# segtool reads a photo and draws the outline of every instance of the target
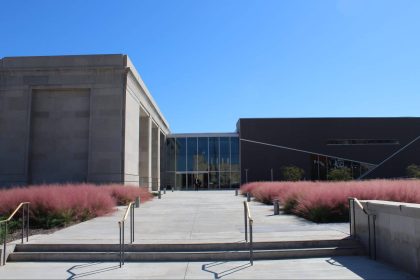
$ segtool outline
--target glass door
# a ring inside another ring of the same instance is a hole
[[[196,190],[197,187],[198,189],[199,190],[206,190],[209,188],[208,185],[208,173],[206,172],[201,172],[199,173],[189,173],[187,174],[188,182],[188,189],[191,190]]]

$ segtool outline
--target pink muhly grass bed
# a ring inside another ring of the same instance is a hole
[[[148,188],[144,187],[127,186],[123,186],[116,184],[109,184],[111,185],[101,186],[106,190],[107,190],[114,199],[116,201],[117,205],[127,205],[129,202],[133,201],[139,196],[141,197],[141,201],[142,203],[150,200],[154,197],[152,195],[148,190]]]
[[[38,185],[0,190],[0,216],[5,217],[12,213],[17,206],[22,202],[30,202],[31,227],[44,228],[49,228],[66,225],[87,220],[96,217],[105,215],[114,211],[116,205],[125,205],[129,201],[133,201],[136,196],[141,196],[142,203],[153,198],[146,188],[133,187],[114,184],[114,185],[74,184],[52,184],[50,185]]]
[[[294,214],[316,222],[341,222],[348,221],[348,197],[355,197],[361,200],[383,200],[413,203],[420,203],[420,180],[370,180],[366,181],[330,182],[312,182],[308,181],[294,182],[254,182],[241,186],[241,191],[244,195],[248,191],[258,201],[268,204],[272,203],[274,199],[278,199],[283,206],[285,212]]]

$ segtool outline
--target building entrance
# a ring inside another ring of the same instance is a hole
[[[196,188],[195,183],[197,178],[198,181],[199,189],[202,189],[207,190],[208,188],[208,173],[206,172],[204,173],[188,173],[187,175],[188,181],[188,185],[189,189],[193,189],[194,190]]]
[[[238,188],[240,183],[239,160],[239,139],[237,134],[220,134],[216,135],[200,134],[196,135],[173,135],[167,139],[166,146],[166,173],[164,185],[169,185],[181,190],[195,190],[194,182],[196,178],[201,182],[200,189],[205,190]]]

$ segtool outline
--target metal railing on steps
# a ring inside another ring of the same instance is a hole
[[[4,231],[3,252],[3,257],[2,264],[5,265],[6,263],[6,255],[7,243],[8,227],[9,223],[18,212],[21,208],[22,210],[22,220],[21,239],[21,243],[24,243],[24,236],[26,231],[26,242],[28,242],[29,232],[29,206],[30,202],[23,202],[19,204],[19,205],[14,211],[8,218],[8,219],[0,221],[0,226],[4,225]]]
[[[120,268],[125,262],[124,260],[125,256],[125,221],[127,220],[129,213],[130,215],[130,243],[131,245],[134,241],[134,209],[135,203],[134,201],[129,203],[124,214],[123,218],[119,221],[118,220],[119,230],[119,256]]]
[[[244,208],[244,214],[245,234],[245,242],[249,244],[249,250],[250,264],[253,265],[253,221],[250,210],[249,211],[249,206],[247,201],[245,201],[243,202]],[[248,226],[249,228],[249,243],[248,240]]]
[[[357,198],[350,197],[348,198],[349,206],[350,235],[354,238],[356,237],[356,219],[355,206],[358,206],[367,217],[368,219],[367,223],[368,233],[368,253],[370,258],[376,260],[376,215],[369,212],[361,203]],[[373,225],[373,229],[371,231],[371,224]]]

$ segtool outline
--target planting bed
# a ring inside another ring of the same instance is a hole
[[[59,228],[111,213],[117,205],[124,205],[140,196],[143,203],[153,198],[146,187],[134,187],[115,184],[107,185],[79,184],[68,184],[60,185],[57,184],[53,185],[41,185],[6,189],[0,190],[0,221],[9,216],[21,202],[30,202],[30,228],[43,229]],[[16,217],[9,225],[9,231],[12,232],[21,227],[20,212]],[[0,239],[3,239],[3,227],[0,231]]]
[[[240,189],[242,194],[249,192],[256,200],[270,205],[277,198],[282,205],[285,213],[294,214],[315,222],[321,223],[328,222],[344,222],[348,221],[348,197],[355,197],[361,200],[383,200],[413,203],[420,203],[420,180],[370,180],[366,181],[332,182],[310,182],[306,181],[294,182],[255,182],[242,185]]]

